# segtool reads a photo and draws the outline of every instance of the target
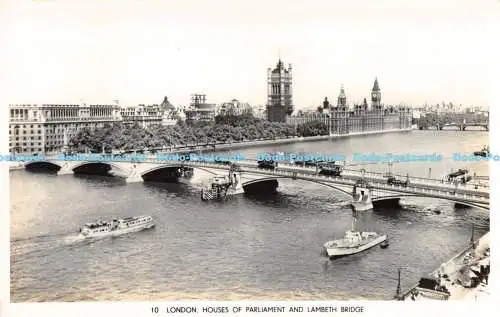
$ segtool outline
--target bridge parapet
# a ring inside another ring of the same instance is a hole
[[[240,179],[246,179],[246,183],[242,181],[242,185],[257,182],[261,179],[280,178],[288,178],[309,181],[327,185],[331,187],[352,188],[359,179],[363,177],[368,181],[375,192],[375,199],[397,195],[431,197],[451,200],[461,202],[489,206],[489,191],[485,188],[478,188],[444,183],[415,178],[410,178],[410,183],[406,186],[388,184],[386,179],[379,173],[364,172],[353,170],[348,170],[339,176],[318,175],[315,168],[306,168],[283,164],[277,170],[260,169],[254,161],[247,161],[240,164]],[[216,163],[196,161],[195,162],[163,161],[159,162],[153,158],[143,162],[98,162],[118,167],[123,171],[127,182],[142,182],[142,176],[149,171],[160,168],[169,167],[190,167],[211,170],[215,174],[228,174],[232,166]],[[62,167],[58,174],[62,175],[72,173],[74,168],[89,163],[96,163],[89,161],[66,161],[60,160],[48,160]]]

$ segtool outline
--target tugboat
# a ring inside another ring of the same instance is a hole
[[[121,219],[114,219],[111,221],[106,222],[102,221],[94,223],[88,223],[83,226],[80,230],[80,235],[86,238],[102,237],[107,236],[115,236],[128,233],[142,230],[151,228],[155,226],[152,216],[138,216],[136,217],[129,217]]]
[[[357,181],[353,188],[351,205],[355,211],[367,211],[373,209],[373,204],[371,198],[371,187],[364,178]]]
[[[474,156],[478,156],[485,157],[489,155],[490,153],[489,146],[482,146],[484,147],[480,150],[482,151],[476,151],[474,152]]]
[[[353,216],[352,229],[346,232],[344,238],[326,242],[324,245],[327,255],[331,258],[336,258],[354,254],[358,253],[371,248],[386,241],[387,237],[385,234],[381,234],[374,232],[361,232],[355,231],[355,224],[357,220],[355,216]]]

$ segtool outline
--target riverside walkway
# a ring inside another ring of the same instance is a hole
[[[438,269],[429,274],[429,278],[436,280],[437,284],[444,287],[448,290],[447,300],[468,300],[477,301],[489,296],[489,289],[487,281],[487,277],[490,269],[483,277],[479,277],[480,267],[490,267],[490,233],[488,232],[479,239],[459,252],[449,260],[441,265]],[[399,299],[412,301],[419,300],[437,300],[444,299],[437,293],[432,290],[419,288],[417,283],[406,292]],[[473,279],[483,279],[475,285],[472,282]]]

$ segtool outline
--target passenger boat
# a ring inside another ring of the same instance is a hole
[[[111,221],[102,221],[94,223],[88,223],[83,226],[80,230],[80,234],[86,238],[100,237],[109,236],[115,236],[119,235],[151,228],[155,226],[152,216],[138,216],[136,217],[129,217],[121,219],[114,219]]]
[[[327,255],[331,258],[341,257],[358,253],[364,251],[382,243],[387,240],[387,236],[385,234],[381,234],[374,232],[361,232],[355,231],[355,224],[357,218],[353,217],[352,229],[345,232],[345,236],[341,239],[326,242],[324,245]]]

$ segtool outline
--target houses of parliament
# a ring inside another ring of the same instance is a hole
[[[327,97],[324,98],[323,105],[316,112],[297,115],[297,114],[292,115],[294,109],[292,95],[292,70],[291,63],[286,69],[280,58],[274,70],[268,69],[268,89],[267,120],[275,122],[284,122],[295,125],[303,124],[308,122],[319,121],[327,125],[331,134],[341,135],[374,131],[401,130],[411,129],[412,115],[410,108],[406,107],[385,106],[382,102],[382,96],[377,77],[375,80],[370,94],[371,100],[370,107],[365,98],[362,104],[355,104],[350,108],[347,103],[347,98],[344,87],[341,86],[336,105],[331,104]]]

